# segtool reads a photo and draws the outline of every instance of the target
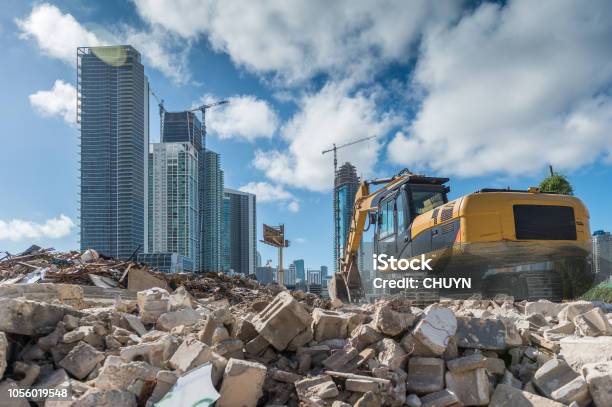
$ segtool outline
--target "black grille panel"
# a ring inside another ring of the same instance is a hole
[[[514,205],[513,209],[516,234],[516,238],[520,240],[577,240],[575,218],[573,208],[564,206],[534,205]]]

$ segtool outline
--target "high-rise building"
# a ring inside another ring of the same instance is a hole
[[[192,263],[191,270],[197,265],[199,233],[198,220],[198,152],[191,143],[175,142],[164,142],[150,145],[151,174],[150,179],[150,197],[152,202],[150,215],[149,252],[154,253],[177,253],[190,259]]]
[[[201,242],[201,262],[203,271],[222,271],[222,223],[224,180],[224,175],[220,165],[220,155],[210,150],[205,150],[204,153],[204,198],[203,217],[201,221],[203,233],[203,238]],[[250,271],[254,272],[254,268]]]
[[[293,264],[295,265],[296,271],[296,276],[297,280],[301,281],[305,281],[305,267],[304,260],[302,259],[297,259],[299,260],[294,260]]]
[[[593,258],[593,269],[597,281],[609,281],[612,277],[612,234],[609,232],[605,232],[602,230],[598,230],[593,233],[593,250],[592,254]]]
[[[263,284],[270,284],[274,282],[275,280],[274,276],[275,272],[275,271],[272,267],[268,266],[263,266],[265,267],[257,266],[255,272],[257,281],[258,281]]]
[[[288,269],[284,270],[283,276],[283,280],[284,286],[289,287],[295,287],[295,286],[297,282],[297,277],[295,265],[293,263],[291,264],[290,264]]]
[[[325,279],[328,275],[328,267],[323,265],[319,267],[320,268],[322,279]]]
[[[77,120],[81,128],[80,153],[80,245],[82,250],[92,248],[105,255],[124,259],[147,250],[148,238],[147,205],[149,122],[149,97],[148,82],[139,51],[128,45],[103,47],[78,47],[77,52]]]
[[[205,161],[204,156],[205,142],[201,123],[194,112],[187,111],[173,112],[164,111],[161,141],[165,143],[168,142],[177,142],[190,143],[196,149],[198,157],[198,222],[197,226],[198,232],[196,262],[195,270],[202,270],[202,251],[203,253],[202,243],[204,239],[203,220],[205,203],[207,198],[205,192]]]
[[[257,250],[256,253],[256,267],[261,267],[262,265],[261,253]]]
[[[354,166],[347,161],[337,171],[335,175],[334,188],[334,271],[338,271],[339,258],[342,256],[348,235],[356,192],[358,191],[360,181]]]
[[[251,274],[255,273],[257,244],[256,235],[256,195],[236,190],[226,188],[223,195],[229,199],[229,217],[230,231],[229,240],[230,268],[235,272],[245,274]]]
[[[230,250],[231,242],[230,238],[231,226],[230,218],[231,214],[230,209],[231,211],[230,198],[224,195],[223,199],[222,208],[222,216],[221,239],[221,265],[222,271],[226,272],[230,270],[231,266],[231,254]]]
[[[320,270],[316,270],[309,269],[307,272],[308,284],[311,285],[321,285],[321,274]]]

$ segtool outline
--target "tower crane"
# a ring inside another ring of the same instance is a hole
[[[202,121],[201,119],[202,127],[202,146],[206,145],[205,144],[206,130],[205,118],[206,120],[206,111],[214,107],[221,105],[227,104],[230,102],[227,100],[218,101],[211,103],[202,105],[194,108],[190,110],[191,112],[200,111],[202,115]]]
[[[335,231],[335,250],[337,258],[336,270],[340,270],[340,261],[341,257],[340,248],[340,229],[339,208],[339,204],[337,195],[334,187],[333,192],[334,215]],[[350,146],[375,138],[377,136],[369,136],[346,143],[338,146],[334,142],[332,148],[322,151],[322,156],[333,151],[334,165],[334,179],[337,172],[337,150]]]
[[[160,142],[162,139],[163,133],[164,115],[165,109],[164,104],[164,100],[159,98],[155,93],[150,85],[149,86],[149,91],[151,95],[155,98],[158,104],[159,109],[160,121]]]

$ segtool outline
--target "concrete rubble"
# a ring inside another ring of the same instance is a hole
[[[276,285],[263,286],[247,278],[205,273],[201,275],[163,275],[138,264],[103,258],[93,251],[60,254],[38,248],[0,261],[0,405],[29,405],[25,398],[6,400],[8,389],[47,388],[69,388],[68,400],[31,400],[39,406],[152,406],[168,398],[189,375],[198,372],[196,384],[188,388],[198,397],[216,399],[216,406],[331,406],[335,407],[428,406],[612,406],[612,313],[608,304],[579,301],[558,304],[546,301],[516,302],[511,299],[442,300],[423,309],[402,298],[379,300],[375,304],[343,305],[301,292],[290,292]],[[210,378],[210,389],[200,385],[202,368]],[[139,291],[130,290],[128,279],[132,269],[138,270],[131,285]],[[94,282],[111,286],[99,292]],[[34,277],[22,278],[39,269]],[[89,273],[105,279],[90,279]]]

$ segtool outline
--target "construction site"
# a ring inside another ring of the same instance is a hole
[[[134,262],[101,257],[94,251],[62,253],[34,246],[20,254],[4,256],[0,261],[0,361],[2,406],[199,406],[214,405],[222,407],[289,406],[377,407],[382,406],[612,406],[612,305],[594,301],[519,301],[501,294],[489,300],[478,296],[461,300],[443,299],[420,308],[405,298],[382,298],[374,303],[346,303],[296,291],[290,292],[278,284],[263,285],[244,276],[230,276],[220,273],[160,273]]]

